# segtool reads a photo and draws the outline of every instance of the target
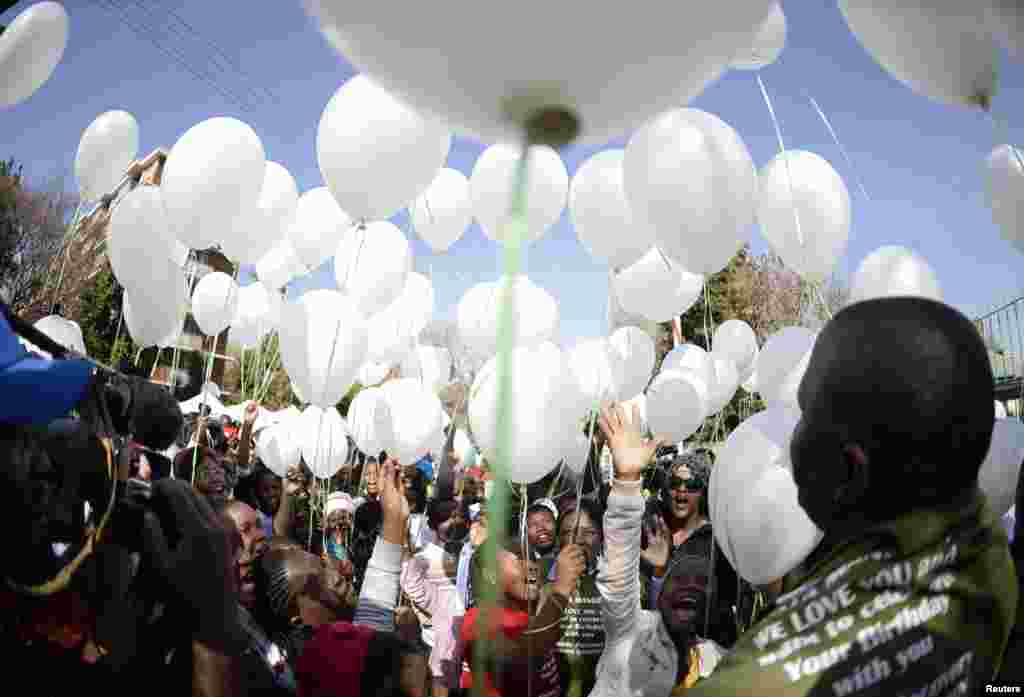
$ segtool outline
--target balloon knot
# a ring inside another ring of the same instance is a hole
[[[545,107],[530,114],[526,119],[524,125],[529,144],[546,145],[556,149],[564,146],[575,140],[580,131],[580,120],[575,112],[565,107]]]

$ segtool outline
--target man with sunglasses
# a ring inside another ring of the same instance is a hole
[[[652,571],[649,602],[652,608],[656,607],[667,571],[681,557],[698,557],[706,560],[707,576],[711,585],[711,600],[700,623],[701,635],[712,639],[723,646],[729,646],[736,640],[736,629],[731,607],[736,604],[737,580],[735,572],[715,543],[707,505],[707,488],[710,477],[711,458],[705,451],[689,451],[676,456],[668,469],[668,476],[660,495],[661,513],[646,520],[648,545],[641,555]]]

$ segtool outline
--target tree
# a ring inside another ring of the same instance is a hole
[[[13,310],[20,313],[48,281],[47,273],[51,260],[61,251],[69,213],[77,203],[74,195],[66,193],[57,185],[33,191],[27,187],[22,175],[22,168],[12,160],[0,163],[0,291]]]
[[[94,358],[104,362],[109,361],[114,366],[121,357],[134,358],[135,347],[122,320],[124,290],[116,282],[109,265],[104,263],[103,267],[83,293],[81,299],[81,309],[77,320],[82,330],[84,341],[88,354]],[[118,345],[115,350],[115,339]]]

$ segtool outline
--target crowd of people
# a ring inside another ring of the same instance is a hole
[[[383,453],[358,455],[330,481],[317,481],[300,459],[280,478],[258,461],[253,444],[254,404],[237,424],[203,416],[186,421],[172,456],[140,446],[132,449],[131,476],[152,481],[153,499],[181,529],[174,542],[155,534],[159,572],[187,612],[155,622],[187,635],[153,662],[171,684],[201,694],[393,695],[455,697],[478,690],[488,697],[599,697],[707,695],[983,695],[987,685],[1017,685],[1023,671],[1024,630],[1017,612],[1024,541],[1018,533],[1012,543],[976,485],[993,429],[992,375],[985,347],[970,321],[947,306],[920,299],[892,298],[856,303],[823,328],[799,390],[802,415],[791,444],[792,471],[801,506],[825,537],[808,558],[782,578],[754,587],[738,576],[716,541],[707,495],[715,458],[709,450],[665,447],[642,434],[639,416],[614,403],[603,406],[583,482],[560,470],[557,486],[509,488],[509,506],[495,506],[496,480],[483,465],[462,463],[450,429],[447,442],[421,463],[398,463]],[[612,477],[603,482],[594,465],[604,447],[611,453]]]

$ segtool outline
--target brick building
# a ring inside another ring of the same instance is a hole
[[[81,314],[81,293],[92,284],[96,276],[109,264],[106,253],[106,246],[112,212],[127,193],[139,185],[160,186],[167,155],[163,149],[157,149],[144,158],[133,163],[116,189],[104,196],[91,212],[81,218],[70,236],[66,247],[67,263],[60,254],[51,262],[48,277],[55,280],[41,291],[29,306],[25,314],[33,322],[49,314],[56,304],[63,316],[76,321]],[[206,355],[202,350],[210,348],[211,341],[204,337],[189,313],[178,343],[180,373],[175,381],[179,399],[186,399],[197,393],[202,383]],[[193,278],[190,292],[206,273],[217,271],[233,274],[234,268],[230,261],[216,250],[194,250],[185,261],[184,278]],[[217,337],[214,364],[211,379],[218,384],[223,383],[226,361],[234,360],[226,356],[228,330]],[[154,376],[155,381],[167,384],[171,381],[169,351],[164,350]],[[143,353],[140,364],[149,367],[157,358],[157,349],[149,349]],[[60,279],[60,289],[55,293],[56,279]]]

